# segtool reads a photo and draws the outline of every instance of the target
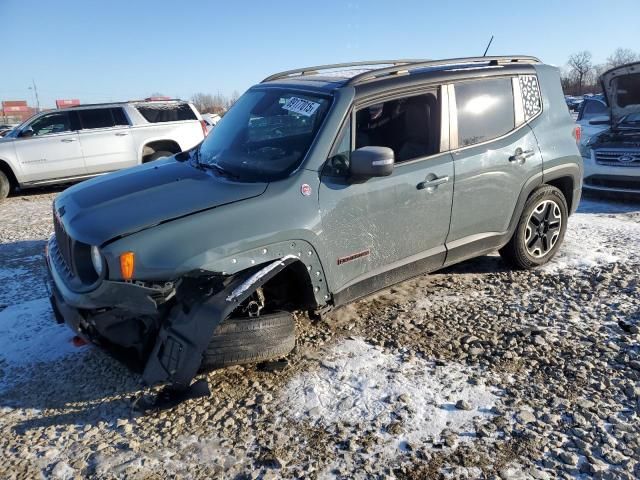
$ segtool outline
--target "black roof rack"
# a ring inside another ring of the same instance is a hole
[[[537,57],[517,55],[518,56],[498,56],[470,57],[436,60],[396,60],[366,61],[347,63],[324,65],[291,70],[274,74],[264,79],[262,83],[284,78],[315,75],[324,70],[346,69],[361,66],[368,66],[391,65],[386,67],[368,69],[367,71],[353,76],[347,81],[345,85],[353,85],[388,76],[408,73],[410,69],[444,66],[450,66],[475,64],[480,65],[495,66],[512,63],[542,63]]]

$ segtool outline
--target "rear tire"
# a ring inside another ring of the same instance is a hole
[[[534,192],[527,201],[514,233],[508,244],[503,247],[499,252],[503,259],[512,266],[519,269],[530,269],[546,263],[554,257],[563,241],[567,227],[568,211],[566,200],[562,192],[556,187],[545,185]]]
[[[4,200],[9,194],[11,190],[11,183],[9,179],[6,174],[2,171],[0,171],[0,201]]]
[[[207,370],[242,364],[259,362],[285,356],[295,347],[295,324],[292,314],[288,312],[277,312],[256,317],[229,318],[217,327],[209,344],[204,353],[201,368]]]
[[[161,158],[173,156],[175,154],[174,153],[167,151],[156,151],[150,155],[145,159],[145,163],[148,162],[156,160]]]

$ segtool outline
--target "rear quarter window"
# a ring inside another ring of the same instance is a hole
[[[148,122],[153,123],[193,120],[197,120],[196,115],[188,104],[160,104],[139,105],[135,107]]]
[[[455,84],[455,90],[457,113],[459,146],[464,147],[484,142],[502,136],[515,128],[515,118],[513,89],[511,78],[497,78],[495,79],[477,80]]]

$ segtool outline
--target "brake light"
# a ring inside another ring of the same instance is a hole
[[[120,255],[120,265],[122,278],[125,280],[131,280],[133,276],[135,263],[135,257],[134,252],[125,252]]]
[[[207,126],[205,121],[204,120],[200,120],[201,127],[202,127],[203,134],[206,138],[207,134]]]
[[[576,143],[580,143],[582,131],[581,133],[581,126],[579,126],[579,125],[574,128],[573,135],[576,142]]]

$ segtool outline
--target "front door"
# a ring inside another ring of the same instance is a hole
[[[74,117],[68,112],[58,111],[35,118],[30,124],[22,128],[20,136],[15,140],[15,148],[25,183],[67,178],[85,174],[84,162]]]
[[[483,251],[495,248],[506,233],[524,184],[530,179],[542,173],[542,160],[535,136],[525,120],[540,113],[538,84],[527,75],[521,79],[513,77],[474,80],[456,84],[450,96],[455,106],[452,110],[452,131],[457,131],[457,138],[451,137],[456,176],[450,231],[447,240],[448,264],[474,256]],[[529,98],[522,102],[520,81]]]
[[[332,257],[325,260],[331,291],[346,291],[346,297],[355,297],[379,289],[415,274],[442,266],[445,256],[444,242],[449,228],[454,176],[452,157],[448,151],[441,151],[441,100],[439,90],[435,89],[412,97],[395,98],[360,108],[345,126],[323,171],[319,195],[323,234],[326,242],[325,250],[332,253]],[[393,148],[395,156],[394,172],[388,177],[371,178],[359,184],[348,180],[348,165],[350,150],[366,146],[381,146]]]

